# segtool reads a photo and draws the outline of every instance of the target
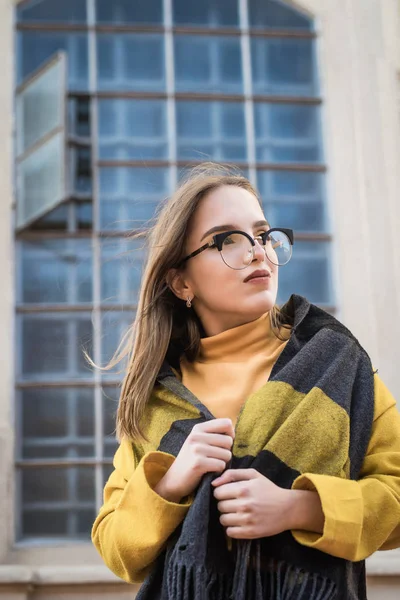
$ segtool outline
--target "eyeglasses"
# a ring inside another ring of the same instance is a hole
[[[254,260],[256,245],[256,240],[263,248],[266,256],[270,262],[277,266],[283,266],[288,263],[292,255],[292,250],[294,237],[292,229],[273,228],[253,238],[248,234],[242,231],[237,230],[225,232],[213,236],[212,240],[187,256],[180,262],[179,266],[206,250],[210,248],[217,248],[220,253],[222,259],[227,266],[235,270],[240,270],[246,268]]]

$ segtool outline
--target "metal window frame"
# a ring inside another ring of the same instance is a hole
[[[83,32],[87,34],[89,70],[89,89],[84,91],[69,91],[68,98],[82,97],[90,100],[91,136],[83,142],[91,145],[92,154],[93,206],[93,226],[91,231],[77,231],[75,209],[71,202],[69,227],[64,231],[22,231],[17,234],[17,240],[70,239],[90,239],[92,243],[93,259],[93,297],[91,305],[81,304],[48,305],[42,304],[19,304],[16,308],[16,314],[79,313],[90,310],[93,324],[93,359],[97,364],[101,364],[102,350],[101,330],[103,313],[121,311],[121,305],[103,303],[101,297],[102,244],[105,237],[123,239],[127,235],[125,230],[107,231],[101,230],[99,177],[101,168],[128,167],[143,167],[143,161],[100,160],[98,154],[98,102],[102,99],[161,99],[166,101],[167,109],[168,160],[146,160],[146,167],[165,167],[169,169],[170,192],[177,185],[179,169],[202,162],[177,160],[176,101],[185,100],[243,102],[245,107],[245,123],[248,154],[246,162],[234,162],[239,168],[249,168],[249,179],[256,185],[258,170],[300,171],[305,172],[326,172],[326,164],[281,164],[259,163],[256,159],[256,143],[254,127],[254,103],[261,102],[289,104],[320,105],[323,99],[318,96],[285,96],[253,93],[250,43],[252,38],[274,38],[317,39],[316,31],[261,30],[249,27],[247,0],[239,0],[239,28],[173,26],[172,0],[163,0],[164,25],[101,25],[96,23],[96,0],[87,0],[87,24],[47,23],[16,23],[16,31]],[[97,72],[97,33],[154,33],[163,35],[166,89],[161,92],[131,91],[99,91]],[[174,61],[174,34],[184,34],[202,37],[228,36],[240,38],[243,74],[243,93],[237,94],[190,92],[177,92],[175,86]],[[93,458],[41,459],[17,459],[15,463],[17,470],[17,489],[22,470],[43,467],[55,468],[78,467],[93,467],[95,475],[95,498],[96,510],[101,506],[105,472],[112,464],[112,459],[104,457],[104,390],[117,387],[121,380],[117,377],[103,378],[100,372],[96,371],[91,380],[60,379],[56,381],[23,380],[17,379],[16,386],[17,390],[41,388],[91,388],[94,395],[94,429],[95,451]],[[295,235],[299,241],[332,241],[332,235],[328,233],[301,232]],[[22,506],[16,510],[18,538],[21,537]],[[88,200],[72,194],[65,200],[83,201]],[[130,303],[123,308],[133,312],[137,306]],[[325,309],[332,313],[336,312],[336,307],[324,305]],[[17,407],[17,428],[21,415],[21,409]],[[80,143],[70,137],[70,143]]]

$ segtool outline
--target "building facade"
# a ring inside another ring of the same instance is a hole
[[[0,315],[2,343],[0,402],[0,598],[133,598],[134,588],[117,581],[104,567],[89,540],[90,528],[102,499],[102,489],[112,467],[112,457],[116,447],[113,431],[120,373],[92,371],[84,357],[83,350],[103,365],[111,356],[133,318],[143,256],[142,248],[125,234],[143,227],[189,166],[208,159],[233,164],[259,188],[267,216],[274,226],[293,227],[296,233],[293,261],[280,272],[280,301],[298,292],[338,316],[359,338],[400,405],[400,377],[396,362],[400,304],[400,255],[396,232],[400,224],[400,2],[396,0],[298,0],[208,0],[201,3],[187,0],[30,0],[24,1],[0,0],[0,105],[1,109],[0,184],[0,263],[3,282]],[[371,599],[397,599],[400,592],[400,552],[378,553],[367,561]]]

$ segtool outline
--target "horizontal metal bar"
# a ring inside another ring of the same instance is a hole
[[[94,380],[91,381],[87,380],[80,380],[68,379],[70,380],[48,381],[36,381],[38,380],[32,381],[33,380],[20,381],[16,383],[16,389],[20,390],[29,389],[38,389],[44,388],[48,389],[67,388],[93,388],[95,384]]]
[[[209,93],[195,92],[177,92],[170,94],[163,92],[156,92],[136,91],[132,90],[130,91],[98,91],[92,94],[85,92],[78,92],[70,91],[68,96],[72,98],[81,97],[88,98],[95,97],[99,99],[127,99],[162,99],[166,100],[170,99],[192,101],[214,101],[237,102],[245,102],[251,98],[244,94]],[[322,103],[322,98],[314,96],[299,96],[268,94],[255,94],[251,99],[255,102],[291,104],[303,104],[318,105]]]
[[[18,236],[18,239],[24,240],[35,241],[58,239],[92,239],[93,233],[88,230],[78,234],[71,234],[66,231],[58,232],[39,231],[26,233]],[[42,307],[47,310],[47,306],[51,306],[51,310],[57,311],[78,310],[76,311],[92,310],[92,305],[60,305],[20,305],[17,305],[17,312],[42,312]],[[105,239],[111,238],[125,240],[129,240],[133,235],[146,233],[146,229],[127,229],[129,230],[109,231],[100,231],[96,234]],[[295,232],[296,239],[317,240],[321,235],[325,239],[331,240],[332,236],[326,233],[310,232]],[[117,310],[121,308],[119,304],[103,304],[102,307],[105,310]],[[130,309],[136,305],[123,305],[125,308]],[[78,306],[78,308],[69,308],[67,307]]]
[[[113,460],[112,458],[99,460],[94,458],[86,459],[67,459],[63,460],[57,459],[35,459],[17,460],[15,463],[16,467],[23,470],[27,469],[44,468],[59,468],[82,467],[94,467],[98,465],[107,466],[112,464]]]
[[[332,241],[333,238],[332,234],[327,233],[311,232],[301,232],[297,233],[296,230],[294,234],[295,238],[295,241],[299,241],[316,242],[325,241],[327,242]]]
[[[56,511],[86,510],[94,508],[94,503],[89,501],[78,501],[58,501],[54,502],[46,501],[40,501],[27,503],[23,503],[22,508],[22,512]]]
[[[17,305],[16,310],[17,314],[57,313],[72,312],[79,312],[92,313],[94,309],[92,304],[31,304],[33,305],[26,304],[22,305]],[[112,312],[119,311],[123,312],[136,310],[137,306],[136,304],[101,304],[99,308],[101,311],[108,312]]]
[[[69,388],[93,388],[95,384],[94,380],[83,380],[70,379],[66,380],[50,381],[43,380],[41,381],[35,380],[20,381],[16,383],[16,388],[22,390],[27,389],[48,388],[46,389]],[[101,387],[113,387],[121,385],[121,378],[117,378],[113,379],[108,377],[101,381]]]
[[[115,168],[120,167],[131,168],[147,166],[147,168],[156,167],[168,167],[172,166],[185,167],[193,167],[202,163],[204,161],[186,160],[179,160],[175,162],[164,160],[147,160],[144,164],[143,160],[106,160],[102,159],[97,162],[98,168]],[[293,163],[255,163],[254,168],[261,170],[292,171],[317,172],[327,172],[327,165],[319,164]],[[246,170],[249,166],[247,162],[229,163]]]
[[[139,24],[98,24],[94,26],[89,26],[79,23],[51,23],[47,22],[37,23],[21,22],[17,24],[17,31],[43,31],[90,32],[94,31],[98,33],[110,34],[117,33],[149,33],[185,35],[212,36],[230,36],[239,37],[244,33],[251,36],[269,38],[280,38],[313,39],[317,37],[317,32],[306,30],[289,30],[283,29],[277,30],[254,28],[250,28],[246,30],[234,27],[223,27],[213,28],[205,26],[201,27],[195,26],[185,25],[174,26],[171,28],[156,24],[143,25]]]

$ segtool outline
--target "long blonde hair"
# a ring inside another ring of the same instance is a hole
[[[197,357],[202,333],[202,326],[194,311],[186,308],[185,303],[174,295],[167,283],[167,276],[170,269],[176,268],[185,255],[185,244],[189,225],[201,200],[211,191],[226,185],[238,186],[247,190],[256,196],[261,205],[259,194],[245,177],[233,168],[210,163],[204,163],[191,171],[172,196],[164,204],[156,216],[154,223],[146,232],[148,255],[143,273],[136,316],[132,327],[121,344],[109,366],[113,366],[125,357],[129,360],[121,391],[116,424],[117,438],[142,438],[140,423],[160,369],[165,359],[173,366],[179,368],[179,359],[184,355],[191,362]],[[271,310],[271,324],[279,336],[279,329],[285,325],[285,319],[277,306]]]

